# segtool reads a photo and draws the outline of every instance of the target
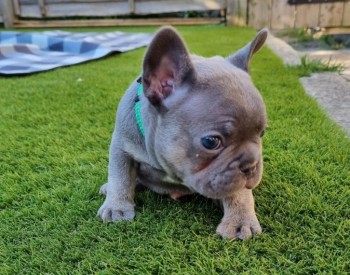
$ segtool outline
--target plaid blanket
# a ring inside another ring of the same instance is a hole
[[[24,33],[8,31],[0,31],[0,74],[8,75],[17,74],[25,74],[48,70],[59,67],[71,65],[88,61],[103,57],[113,52],[124,52],[148,45],[152,37],[152,34],[115,32],[105,33],[75,33],[60,31],[50,31],[34,33]]]

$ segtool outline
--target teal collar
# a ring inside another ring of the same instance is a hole
[[[142,83],[139,83],[137,87],[137,96],[135,101],[135,105],[134,108],[137,125],[141,134],[144,136],[145,136],[145,133],[142,121],[141,110],[141,98],[143,91],[143,87]]]

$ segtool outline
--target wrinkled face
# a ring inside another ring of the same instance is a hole
[[[262,138],[266,125],[266,117],[265,106],[259,93],[253,85],[247,73],[231,65],[223,59],[215,57],[210,59],[196,58],[192,61],[198,73],[197,82],[191,87],[181,88],[165,101],[168,111],[160,118],[159,136],[161,137],[157,146],[160,156],[168,166],[168,169],[174,171],[187,187],[207,197],[217,199],[226,197],[236,190],[243,188],[254,188],[260,182],[262,174]]]

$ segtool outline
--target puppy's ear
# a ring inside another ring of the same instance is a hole
[[[153,105],[160,106],[165,98],[175,91],[175,88],[187,83],[194,81],[195,75],[195,71],[190,59],[188,51],[183,41],[178,33],[172,27],[164,27],[157,32],[146,52],[143,63],[143,73],[142,77],[144,90],[145,95]]]
[[[266,40],[268,34],[268,30],[266,29],[262,29],[255,37],[252,42],[248,43],[247,45],[239,50],[234,54],[229,57],[228,56],[228,61],[237,67],[241,68],[242,69],[247,72],[249,72],[249,63],[251,58],[264,44]]]

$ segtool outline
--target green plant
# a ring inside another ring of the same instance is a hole
[[[289,68],[297,72],[298,76],[301,77],[305,76],[309,76],[313,73],[328,72],[336,72],[340,73],[345,69],[344,65],[337,63],[332,62],[331,58],[328,59],[328,61],[324,61],[316,59],[312,59],[306,55],[305,55],[300,58],[301,63],[298,65],[289,66]]]
[[[280,37],[289,38],[287,39],[291,41],[289,42],[305,42],[314,41],[313,35],[312,33],[308,33],[307,30],[298,28],[294,28],[296,29],[289,29],[280,31],[276,33],[277,38],[278,37]]]
[[[323,37],[322,35],[320,39],[324,41],[327,44],[333,49],[337,50],[345,48],[345,46],[344,41],[343,41],[340,39],[336,39],[335,40],[334,35],[324,35]]]

